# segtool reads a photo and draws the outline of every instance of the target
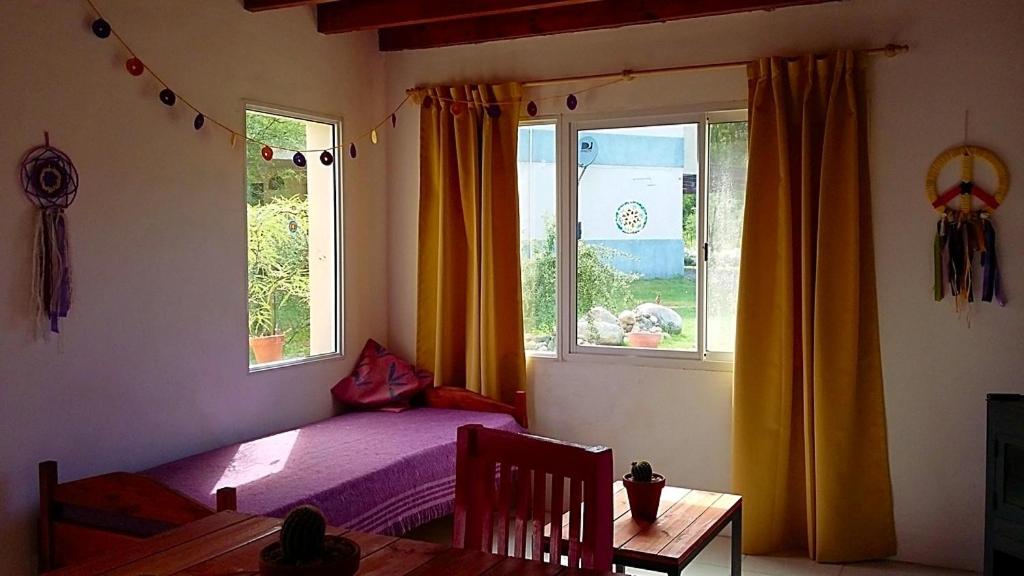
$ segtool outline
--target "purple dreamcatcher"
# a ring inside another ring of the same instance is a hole
[[[67,317],[71,306],[72,286],[68,234],[65,211],[74,201],[78,190],[78,173],[69,157],[62,151],[50,145],[48,132],[44,144],[34,148],[27,153],[21,163],[21,181],[26,195],[40,210],[40,219],[36,227],[33,282],[33,292],[39,317],[48,320],[50,332],[59,333],[60,319]]]

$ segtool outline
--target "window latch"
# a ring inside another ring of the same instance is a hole
[[[709,258],[709,243],[705,242],[703,245],[703,258],[705,262],[708,262]]]

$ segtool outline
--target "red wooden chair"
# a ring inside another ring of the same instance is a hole
[[[520,558],[524,558],[529,539],[532,559],[543,560],[546,504],[550,501],[551,534],[549,539],[550,564],[559,564],[563,553],[567,555],[569,566],[606,570],[611,570],[613,517],[612,510],[612,450],[604,447],[587,447],[529,435],[490,429],[477,425],[466,425],[458,429],[453,547],[475,549]],[[566,513],[570,516],[568,536],[562,534],[562,522],[558,520]],[[569,487],[569,508],[564,510],[564,483],[567,479]]]

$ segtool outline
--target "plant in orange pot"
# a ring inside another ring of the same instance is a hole
[[[623,476],[623,483],[626,490],[632,516],[639,520],[652,522],[657,518],[660,501],[660,496],[665,484],[664,476],[654,473],[651,464],[646,461],[632,462],[631,472]]]
[[[657,348],[660,344],[664,335],[664,331],[658,316],[650,311],[645,312],[639,307],[634,310],[630,316],[633,321],[626,336],[627,343],[632,347],[653,348]]]
[[[626,336],[629,346],[633,347],[652,348],[656,348],[660,345],[663,335],[662,333],[635,331],[627,334]]]
[[[354,542],[344,537],[326,535],[326,523],[321,512],[313,506],[301,506],[291,511],[281,527],[279,541],[270,544],[261,550],[259,560],[260,576],[352,576],[358,571],[360,559],[360,547]]]
[[[250,344],[256,364],[263,364],[280,360],[284,357],[284,347],[289,330],[283,318],[282,310],[291,309],[293,316],[308,318],[309,291],[309,264],[307,231],[308,213],[306,199],[297,197],[276,197],[266,202],[248,205],[248,287]]]

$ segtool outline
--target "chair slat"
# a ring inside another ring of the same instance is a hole
[[[500,477],[500,491],[497,504],[498,506],[497,519],[496,544],[497,548],[496,552],[502,555],[508,555],[509,545],[509,536],[508,532],[509,520],[508,516],[512,498],[513,470],[513,466],[506,463],[499,463]],[[485,550],[489,552],[493,550]]]
[[[594,515],[599,512],[591,503],[595,502],[595,491],[593,482],[587,482],[583,484],[583,493],[582,528],[580,540],[580,549],[581,565],[586,566],[593,565],[594,557],[594,549],[593,540],[595,528]],[[606,520],[610,527],[611,519]],[[609,509],[610,507],[610,497],[609,499]]]
[[[551,497],[551,518],[559,518],[563,515],[564,499],[564,478],[560,475],[555,475],[552,480]],[[555,564],[560,564],[562,552],[562,527],[560,523],[553,522],[549,542],[550,563]]]
[[[514,557],[521,558],[525,557],[526,531],[529,509],[531,489],[531,470],[520,467],[517,471],[517,484],[515,492],[517,503],[513,525],[513,551],[511,555]]]
[[[477,477],[482,479],[478,488],[481,494],[477,508],[480,520],[481,537],[477,544],[478,549],[490,552],[493,545],[493,535],[495,487],[495,472],[496,464],[492,461],[486,461],[482,473]]]
[[[544,527],[546,523],[545,515],[546,507],[546,490],[547,476],[543,471],[535,470],[533,476],[533,481],[534,485],[533,490],[533,503],[531,524],[532,526],[532,559],[539,561],[543,561],[544,539]]]
[[[574,478],[570,480],[570,518],[568,552],[568,557],[569,567],[576,568],[580,566],[580,533],[582,516],[581,511],[582,505],[581,482]]]

